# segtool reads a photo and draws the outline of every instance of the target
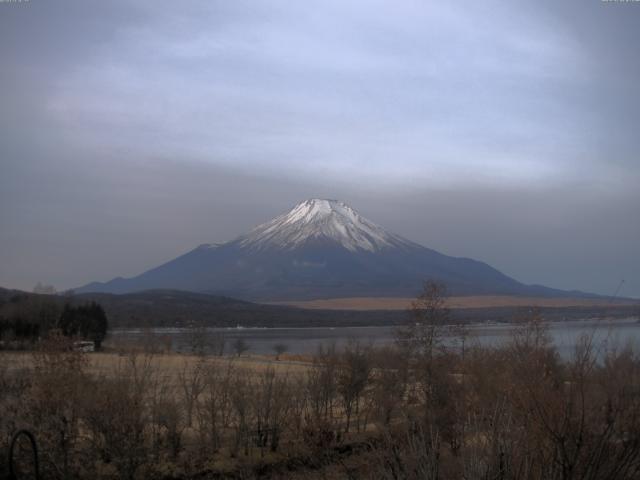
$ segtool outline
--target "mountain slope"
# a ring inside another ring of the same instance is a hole
[[[538,286],[526,286],[486,264],[472,259],[446,256],[389,232],[359,214],[345,203],[334,200],[310,199],[297,205],[290,211],[256,227],[247,234],[225,244],[205,244],[173,260],[131,279],[117,278],[105,283],[93,283],[80,288],[79,292],[125,293],[150,289],[175,289],[218,294],[253,300],[266,301],[361,296],[414,296],[425,279],[435,279],[446,283],[454,295],[486,294],[554,296],[569,293]]]

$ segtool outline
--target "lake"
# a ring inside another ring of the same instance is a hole
[[[241,337],[249,346],[248,353],[261,354],[273,354],[275,344],[286,344],[289,353],[306,354],[315,352],[321,345],[327,347],[335,344],[337,348],[344,346],[351,338],[367,344],[382,345],[393,342],[397,327],[329,327],[307,328],[214,328],[206,329],[205,337],[224,336],[226,344],[226,353],[232,353],[232,342]],[[640,324],[636,318],[625,319],[572,321],[547,323],[552,340],[562,357],[569,358],[582,334],[593,335],[594,343],[598,348],[624,347],[627,343],[640,348]],[[150,338],[166,343],[170,342],[172,349],[179,352],[189,352],[194,336],[193,330],[177,328],[157,328],[153,329],[119,329],[111,332],[110,337],[111,344],[139,344]],[[468,326],[469,334],[466,345],[498,346],[508,341],[515,327],[509,324],[476,324]],[[449,338],[446,343],[454,344],[456,340]]]

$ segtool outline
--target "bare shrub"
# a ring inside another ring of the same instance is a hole
[[[302,434],[302,430],[306,413],[308,406],[307,383],[307,379],[302,376],[298,376],[291,379],[289,383],[289,401],[290,401],[289,405],[291,413],[288,424],[289,429],[293,434],[294,438],[299,439]]]
[[[411,428],[396,432],[387,432],[383,435],[381,444],[375,449],[372,457],[374,478],[394,480],[435,480],[440,478],[440,441],[436,431],[426,432],[419,428]]]
[[[208,353],[217,356],[223,356],[226,343],[226,337],[224,333],[220,331],[214,331],[206,326],[205,322],[193,322],[187,327],[186,338],[186,342],[189,349],[190,353],[197,355],[204,355]]]
[[[120,478],[134,479],[137,471],[147,460],[149,450],[147,437],[145,432],[151,420],[146,402],[145,394],[153,378],[150,357],[146,356],[141,358],[132,354],[120,365],[116,377],[97,377],[91,386],[92,395],[88,396],[85,409],[85,422],[90,435],[90,440],[97,457],[105,464],[113,464]]]
[[[278,343],[273,346],[273,349],[276,354],[276,360],[279,360],[281,355],[288,351],[289,349],[288,345],[287,345],[283,343]]]
[[[237,356],[239,357],[243,354],[248,351],[250,347],[248,343],[242,338],[237,338],[233,343],[233,349]]]
[[[349,341],[341,357],[337,372],[337,389],[342,401],[342,405],[345,416],[345,432],[349,432],[352,418],[355,414],[356,425],[356,429],[360,429],[360,418],[362,399],[365,389],[368,385],[370,379],[372,367],[370,352],[370,348],[363,347],[356,341]]]
[[[372,387],[368,395],[369,409],[378,423],[384,427],[388,426],[393,418],[405,410],[410,382],[409,371],[409,358],[404,349],[395,349],[388,346],[372,353],[373,360]]]
[[[28,426],[27,413],[27,408],[31,402],[29,401],[33,379],[33,373],[30,369],[24,368],[9,368],[8,362],[3,362],[0,366],[0,410],[2,413],[0,416],[0,452],[7,452],[9,447],[9,443],[14,433],[20,429]],[[4,464],[0,468],[0,476],[9,474],[3,470]]]
[[[192,427],[194,409],[197,402],[204,389],[204,376],[205,366],[204,359],[200,358],[194,363],[188,360],[183,361],[183,366],[178,375],[178,380],[181,396],[182,404],[184,406],[186,417],[186,423],[188,427]]]
[[[306,387],[308,398],[309,412],[315,422],[321,420],[326,424],[333,424],[333,413],[336,399],[337,387],[337,378],[338,356],[334,345],[325,350],[321,345],[313,359],[312,367],[306,373],[307,380]]]
[[[168,450],[172,460],[176,460],[183,447],[183,433],[188,424],[184,418],[184,411],[179,402],[168,396],[163,396],[155,407],[154,412],[154,424],[160,428],[159,443],[160,448],[164,447]]]
[[[31,387],[26,398],[28,402],[24,417],[29,429],[33,431],[41,447],[42,468],[45,474],[57,478],[69,478],[73,474],[81,470],[82,464],[79,457],[80,449],[80,427],[82,403],[88,384],[88,378],[86,374],[87,358],[82,352],[74,351],[72,340],[56,331],[52,331],[33,354],[33,371]]]
[[[411,303],[410,317],[406,325],[398,330],[397,335],[398,344],[414,354],[420,354],[429,358],[433,357],[434,352],[443,347],[443,338],[446,333],[445,328],[450,321],[450,314],[447,304],[447,290],[444,284],[433,281],[428,281],[424,284],[422,293]]]
[[[254,416],[254,412],[253,408],[254,404],[251,400],[252,390],[247,374],[238,374],[236,370],[236,374],[233,379],[232,387],[230,396],[233,415],[232,425],[234,429],[235,437],[234,443],[231,449],[231,453],[233,457],[237,457],[242,449],[245,456],[249,456],[250,443],[250,439]]]
[[[277,375],[273,368],[269,368],[259,378],[253,389],[253,410],[255,414],[255,422],[254,429],[257,442],[261,449],[268,446],[271,451],[275,452],[278,447],[282,433],[287,423],[290,412],[290,394],[289,381],[287,375]]]
[[[350,342],[343,351],[321,347],[307,366],[240,362],[230,357],[227,362],[204,356],[177,363],[170,358],[141,354],[120,355],[117,366],[94,373],[84,353],[73,351],[69,338],[53,335],[28,360],[27,368],[0,363],[1,447],[19,427],[33,430],[40,446],[44,478],[180,478],[225,476],[229,478],[290,478],[289,469],[317,469],[317,478],[333,478],[342,463],[348,478],[414,479],[437,478],[547,480],[592,479],[631,480],[640,476],[640,358],[631,348],[599,350],[592,334],[581,338],[570,360],[561,360],[539,313],[528,315],[506,344],[495,348],[472,346],[463,351],[441,348],[440,333],[427,334],[416,348],[409,349],[404,345],[375,348]]]
[[[230,427],[233,409],[232,400],[232,391],[235,379],[235,369],[230,361],[226,365],[208,364],[203,377],[204,387],[201,398],[197,405],[198,428],[201,448],[206,452],[216,453],[221,448],[224,431]]]

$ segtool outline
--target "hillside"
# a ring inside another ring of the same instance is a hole
[[[390,325],[403,323],[409,319],[406,309],[389,310],[307,309],[288,306],[257,304],[226,297],[171,290],[158,290],[119,295],[102,293],[80,294],[72,296],[42,295],[0,288],[0,318],[19,311],[26,313],[60,309],[65,302],[76,304],[95,301],[104,306],[111,328],[144,327],[185,327],[196,324],[211,327],[324,327]],[[542,307],[538,309],[546,320],[553,321],[608,317],[627,317],[639,314],[640,306],[636,304],[628,304],[581,306],[562,306]],[[518,305],[486,308],[476,307],[452,308],[452,319],[457,322],[510,322],[528,312],[530,308]]]

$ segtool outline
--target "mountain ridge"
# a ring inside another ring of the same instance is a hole
[[[229,296],[254,301],[301,300],[362,296],[416,296],[425,280],[432,279],[446,283],[453,295],[487,295],[492,294],[550,296],[592,296],[582,292],[567,292],[542,286],[525,285],[483,262],[468,258],[447,256],[388,231],[364,217],[344,202],[326,199],[309,199],[231,241],[220,244],[203,244],[172,260],[130,279],[119,277],[104,283],[94,282],[79,288],[78,292],[126,293],[152,289],[175,289]]]
[[[34,299],[39,312],[44,304],[57,304],[61,310],[65,303],[81,305],[91,301],[97,302],[106,310],[110,328],[180,327],[200,326],[234,328],[238,326],[249,327],[277,327],[284,328],[392,325],[405,323],[409,315],[404,306],[397,309],[362,309],[310,308],[296,306],[259,304],[221,296],[176,290],[151,290],[122,294],[101,293],[67,294],[39,294],[0,287],[0,320],[5,314],[10,315],[24,302],[29,303],[29,299]],[[619,304],[607,306],[543,306],[538,308],[548,321],[605,317],[627,318],[637,313],[638,302],[630,304]],[[490,307],[482,306],[458,308],[454,305],[451,311],[453,322],[508,322],[529,311],[530,307],[514,306]]]

